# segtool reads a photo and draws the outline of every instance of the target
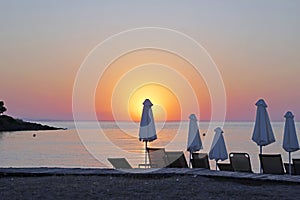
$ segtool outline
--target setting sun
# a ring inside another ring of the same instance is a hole
[[[180,105],[177,98],[172,91],[165,87],[161,85],[152,83],[142,86],[134,91],[130,97],[128,104],[128,111],[130,116],[133,121],[139,121],[141,117],[143,106],[143,101],[148,98],[153,104],[152,108],[155,120],[162,121],[167,121],[165,120],[171,121],[180,118],[181,113],[180,110]]]
[[[203,78],[191,64],[181,57],[170,52],[154,49],[144,49],[130,52],[118,58],[107,67],[98,82],[97,88],[95,92],[95,109],[97,113],[98,120],[139,121],[142,108],[143,108],[143,101],[148,97],[154,104],[152,108],[155,120],[178,121],[183,120],[187,120],[190,114],[194,113],[202,119],[209,120],[211,117],[211,112],[210,93],[206,84]],[[79,95],[86,98],[87,95],[83,93]]]

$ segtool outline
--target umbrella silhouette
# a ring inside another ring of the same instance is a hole
[[[287,152],[289,153],[289,173],[291,176],[291,152],[293,152],[299,150],[299,145],[297,136],[296,131],[294,120],[294,115],[290,111],[286,113],[284,117],[286,118],[284,130],[283,145],[283,149]]]
[[[260,146],[260,154],[262,154],[262,147],[270,144],[276,141],[275,140],[274,134],[272,128],[267,110],[267,105],[263,99],[259,99],[255,105],[257,106],[256,119],[255,125],[252,137],[252,139],[256,144]],[[261,171],[261,166],[260,168],[260,173]]]
[[[215,132],[215,133],[211,147],[211,148],[209,152],[209,157],[212,161],[213,158],[216,162],[216,170],[217,168],[217,164],[218,160],[222,160],[221,161],[228,159],[228,155],[226,147],[225,142],[223,135],[223,130],[219,127],[214,130]]]
[[[200,150],[201,149],[203,149],[202,143],[199,134],[199,130],[197,122],[197,119],[195,115],[193,114],[192,113],[189,117],[190,120],[189,125],[188,139],[187,146],[187,151],[191,152],[190,153],[189,158],[189,166],[190,168],[191,159],[191,155],[192,153]]]
[[[153,105],[149,99],[146,99],[143,103],[144,107],[143,108],[142,115],[140,123],[139,136],[139,140],[145,142],[145,164],[147,164],[147,143],[153,141],[157,139],[156,130],[154,122],[153,113],[151,108]]]
[[[275,139],[274,134],[272,128],[267,110],[266,111],[267,105],[263,99],[261,99],[256,103],[257,109],[256,120],[254,130],[252,137],[252,139],[256,144],[260,146],[260,152],[262,155],[262,146],[265,146],[274,142],[275,142]]]

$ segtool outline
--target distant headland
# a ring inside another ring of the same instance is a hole
[[[63,128],[59,128],[46,125],[44,125],[36,123],[27,122],[20,119],[16,119],[10,116],[4,115],[0,115],[0,132],[20,131],[32,131],[37,130],[35,131],[42,130],[63,130]]]
[[[58,128],[40,124],[36,123],[26,122],[20,119],[16,119],[10,116],[2,114],[7,111],[6,107],[4,106],[4,102],[2,101],[0,101],[0,132],[17,131],[24,131],[43,130],[61,130],[64,128]]]

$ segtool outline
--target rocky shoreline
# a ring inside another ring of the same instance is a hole
[[[39,124],[37,123],[27,122],[20,119],[16,119],[10,116],[4,115],[0,115],[0,132],[22,131],[30,131],[49,130],[64,130],[64,128],[59,128],[46,125]]]

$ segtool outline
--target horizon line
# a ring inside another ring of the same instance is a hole
[[[24,118],[24,120],[31,121],[38,121],[42,122],[46,121],[55,122],[74,122],[74,119],[40,119],[36,119]],[[76,121],[87,122],[117,122],[114,120],[78,120]],[[166,122],[172,123],[173,122],[189,122],[189,120],[165,120],[167,121],[156,120],[155,122],[161,123]],[[229,122],[255,122],[255,120],[225,120],[224,123]],[[204,120],[198,120],[198,122],[212,122],[216,123],[221,122],[223,121],[214,120],[216,121]],[[141,121],[138,121],[122,120],[118,120],[118,122],[132,122],[137,123]],[[284,120],[282,121],[278,120],[274,120],[270,122],[284,122]],[[296,122],[300,122],[300,121],[294,121]]]

